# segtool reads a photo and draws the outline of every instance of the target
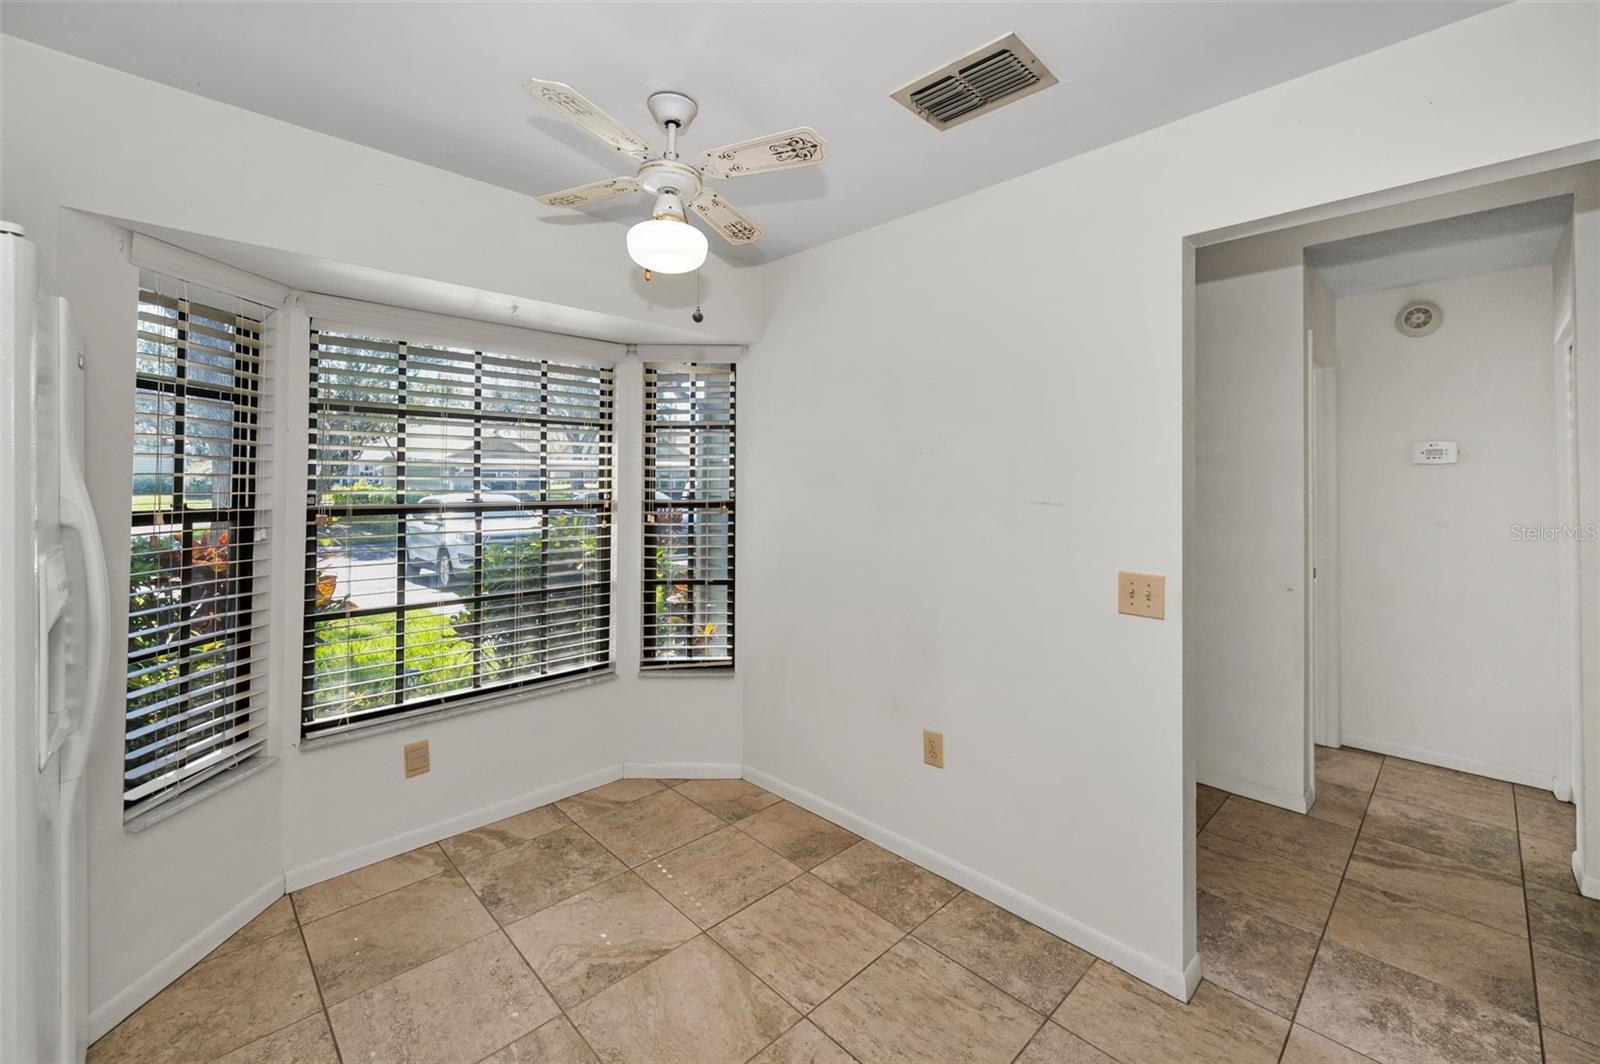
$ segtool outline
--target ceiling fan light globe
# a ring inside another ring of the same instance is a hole
[[[650,271],[665,274],[677,274],[691,272],[703,266],[708,250],[708,239],[699,229],[683,221],[669,218],[657,218],[636,223],[628,231],[626,241],[630,257],[639,266]]]

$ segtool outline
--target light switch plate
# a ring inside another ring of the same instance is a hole
[[[922,740],[924,764],[943,769],[944,765],[944,758],[943,737],[941,732],[924,730]]]
[[[404,757],[405,775],[408,779],[428,772],[431,768],[429,743],[426,739],[418,742],[409,743],[404,746]]]
[[[1165,578],[1161,575],[1123,571],[1119,573],[1118,610],[1121,614],[1159,620],[1164,619]]]

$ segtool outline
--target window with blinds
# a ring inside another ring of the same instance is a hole
[[[266,467],[261,430],[264,411],[262,337],[267,308],[195,289],[182,282],[144,274],[138,299],[132,487],[129,613],[123,798],[127,816],[142,812],[260,753],[265,741],[266,557],[257,523],[257,484]]]
[[[642,669],[732,668],[734,660],[735,379],[733,365],[649,363],[645,367],[644,404]]]
[[[520,686],[567,680],[611,668],[613,376],[611,369],[558,364],[518,355],[413,341],[313,319],[311,337],[310,446],[302,733],[309,736],[341,731]]]

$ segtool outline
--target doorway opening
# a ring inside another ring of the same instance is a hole
[[[1596,257],[1583,241],[1600,227],[1600,164],[1590,162],[1200,245],[1195,252],[1190,335],[1193,357],[1185,543],[1185,728],[1195,781],[1195,936],[1203,977],[1253,1002],[1364,1052],[1382,1040],[1345,1002],[1361,972],[1404,972],[1419,997],[1391,988],[1407,1008],[1433,991],[1482,999],[1491,968],[1502,996],[1487,1006],[1526,1021],[1536,1050],[1544,1029],[1534,985],[1579,946],[1557,928],[1561,919],[1600,921],[1600,882],[1584,862],[1584,742],[1593,744],[1593,656],[1582,635],[1595,567],[1589,521],[1600,505],[1587,439],[1600,428],[1592,392],[1596,338],[1582,326],[1600,316]],[[1425,942],[1453,944],[1424,962]]]

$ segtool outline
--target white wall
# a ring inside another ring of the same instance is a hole
[[[1184,237],[1595,139],[1596,8],[1531,4],[1506,7],[766,267],[768,330],[744,376],[742,609],[746,760],[759,777],[926,861],[1177,994],[1194,975],[1191,825],[1186,825],[1183,641],[1187,623],[1184,572]],[[1114,572],[1122,567],[1168,574],[1166,622],[1117,616]],[[920,765],[918,729],[944,730],[947,769]]]
[[[1263,241],[1264,256],[1242,271],[1232,261],[1220,269],[1206,248],[1197,251],[1195,306],[1195,507],[1192,533],[1185,542],[1186,619],[1193,652],[1184,682],[1189,719],[1195,729],[1196,778],[1201,782],[1304,813],[1310,806],[1310,777],[1307,770],[1306,623],[1305,270],[1298,247]]]
[[[1516,530],[1559,523],[1550,344],[1553,311],[1551,268],[1544,266],[1347,297],[1338,301],[1343,738],[1346,743],[1548,788],[1557,776],[1560,735],[1568,725],[1558,671],[1559,611],[1558,544],[1520,538]],[[1411,299],[1430,299],[1444,310],[1444,324],[1428,337],[1408,338],[1395,331],[1394,316]],[[1431,439],[1457,440],[1462,454],[1454,466],[1411,465],[1411,443]]]
[[[650,336],[687,315],[673,287],[640,284],[621,253],[620,227],[545,225],[546,209],[517,194],[246,112],[2,36],[4,146],[0,158],[0,216],[25,225],[77,310],[89,358],[90,487],[107,547],[112,589],[125,586],[133,378],[131,355],[137,271],[127,260],[127,232],[81,212],[135,221],[161,231],[200,234],[211,244],[238,242],[415,278],[517,297],[527,318],[586,322],[607,339]],[[95,1033],[102,1032],[223,939],[284,889],[334,873],[625,772],[728,773],[743,760],[739,677],[637,678],[638,558],[625,545],[637,542],[637,474],[618,458],[617,681],[302,753],[297,748],[299,623],[294,608],[277,612],[274,645],[285,647],[270,709],[272,767],[140,833],[124,831],[119,788],[121,679],[113,668],[105,693],[108,727],[89,768],[91,875],[90,1001]],[[715,339],[752,339],[760,333],[759,272],[712,259],[706,289],[718,292]],[[286,491],[275,514],[277,602],[296,603],[298,492]],[[286,387],[277,423],[284,467],[304,450],[305,397]],[[619,455],[637,453],[638,366],[619,368]],[[231,161],[225,174],[199,167],[151,124],[167,130],[206,130],[210,152]],[[408,782],[401,773],[401,744],[424,736],[432,741],[433,771]],[[302,339],[283,350],[285,380],[303,379],[303,319],[289,308],[279,335]]]

